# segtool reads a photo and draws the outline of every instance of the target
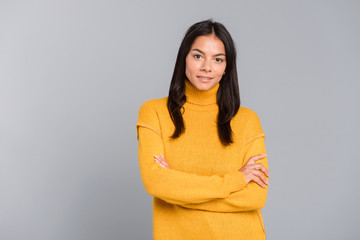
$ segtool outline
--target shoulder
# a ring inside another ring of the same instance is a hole
[[[241,106],[232,121],[232,126],[234,126],[234,129],[238,129],[240,132],[244,132],[247,140],[250,141],[253,139],[260,137],[263,137],[264,135],[258,114],[256,112],[249,108]]]
[[[256,112],[251,109],[246,107],[240,106],[237,113],[234,117],[234,120],[242,120],[242,122],[255,121],[259,120],[259,118]]]
[[[167,101],[168,97],[165,97],[161,98],[148,100],[142,103],[139,110],[139,113],[144,112],[155,112],[162,109],[167,108]]]
[[[158,117],[159,113],[160,115],[167,111],[167,98],[169,97],[165,97],[161,98],[148,100],[143,103],[142,104],[139,109],[138,116],[138,121],[141,122],[146,122],[150,121],[151,122],[156,121],[154,120],[159,118]]]

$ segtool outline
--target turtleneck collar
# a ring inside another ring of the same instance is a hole
[[[186,102],[192,103],[198,105],[207,105],[216,104],[217,102],[217,92],[219,87],[219,83],[218,82],[215,86],[208,90],[198,90],[190,81],[186,79],[185,82],[185,90]]]

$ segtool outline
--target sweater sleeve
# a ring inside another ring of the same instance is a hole
[[[223,212],[230,212],[249,211],[263,208],[265,205],[268,189],[260,186],[256,183],[251,180],[246,186],[246,187],[238,191],[232,193],[228,196],[222,199],[221,198],[198,204],[185,204],[181,206],[187,208],[204,210],[208,211]],[[251,156],[261,154],[265,154],[266,152],[264,140],[265,136],[262,130],[259,119],[256,114],[249,120],[246,132],[245,151],[243,162],[244,166]],[[263,164],[266,169],[268,169],[268,165],[267,156],[261,159],[254,162]],[[264,175],[267,180],[269,178]]]
[[[150,195],[161,199],[170,203],[179,205],[184,204],[202,203],[219,198],[226,198],[232,193],[240,190],[244,188],[246,184],[245,176],[239,171],[230,172],[222,176],[215,175],[209,176],[204,176],[182,172],[177,170],[162,168],[159,164],[154,161],[154,155],[164,154],[164,150],[159,119],[155,110],[148,101],[140,107],[137,126],[138,148],[138,155],[140,174],[145,188]]]

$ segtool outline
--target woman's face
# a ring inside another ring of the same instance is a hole
[[[186,67],[185,72],[186,76],[193,85],[199,90],[208,90],[215,86],[221,79],[224,73],[226,67],[226,63],[225,48],[223,42],[213,34],[209,35],[197,37],[193,43],[187,56],[186,57]]]

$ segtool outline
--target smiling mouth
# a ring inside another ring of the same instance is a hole
[[[210,77],[200,76],[196,76],[202,81],[207,82],[211,80],[213,79]]]

